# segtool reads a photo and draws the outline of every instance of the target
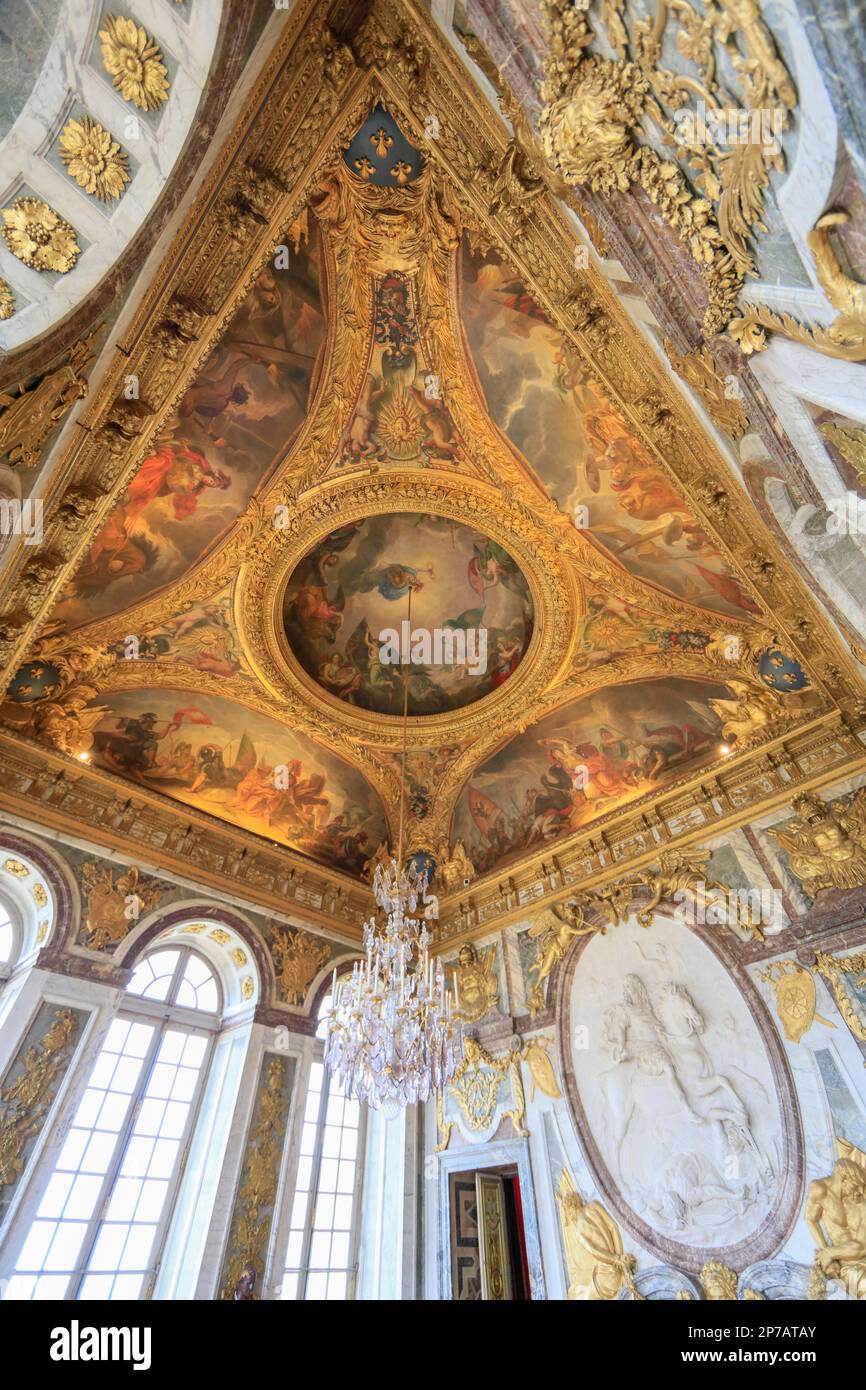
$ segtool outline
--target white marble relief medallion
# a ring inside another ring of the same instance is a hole
[[[770,1063],[761,1037],[742,994],[711,951],[681,923],[658,921],[650,932],[632,923],[589,943],[577,963],[570,990],[569,1021],[575,1083],[592,1138],[613,1183],[636,1216],[661,1235],[687,1245],[712,1248],[737,1244],[755,1232],[772,1209],[781,1171],[782,1120]]]

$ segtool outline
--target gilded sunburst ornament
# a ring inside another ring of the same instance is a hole
[[[26,265],[40,271],[48,270],[65,273],[72,269],[80,253],[74,228],[42,200],[30,196],[17,198],[12,206],[2,210],[3,223],[2,234],[11,252]]]
[[[109,15],[106,20],[106,26],[99,34],[104,65],[123,98],[143,110],[153,110],[167,99],[169,87],[167,71],[159,48],[142,27],[126,17]]]
[[[0,320],[4,320],[12,316],[14,312],[14,296],[11,288],[5,280],[0,277]]]
[[[113,136],[99,124],[86,116],[80,121],[71,118],[62,130],[59,143],[61,157],[72,178],[90,194],[106,201],[119,198],[130,179],[127,157]]]

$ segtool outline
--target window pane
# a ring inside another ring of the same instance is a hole
[[[44,1218],[59,1217],[74,1180],[74,1175],[70,1173],[55,1173],[50,1179],[39,1207],[37,1215]]]
[[[141,1270],[147,1267],[157,1226],[151,1224],[141,1225],[136,1224],[130,1229],[120,1267],[124,1270]]]
[[[106,1214],[106,1219],[111,1221],[132,1219],[143,1185],[141,1178],[119,1177],[115,1183],[110,1202]]]
[[[87,1227],[85,1222],[64,1222],[60,1222],[44,1261],[44,1267],[46,1271],[71,1270],[77,1261]]]
[[[113,1283],[113,1278],[111,1274],[99,1275],[87,1274],[83,1281],[78,1296],[80,1300],[106,1300],[110,1295]]]
[[[129,1227],[123,1224],[104,1223],[99,1231],[89,1263],[90,1270],[117,1270]]]
[[[306,1299],[311,1300],[323,1299],[326,1297],[327,1285],[327,1274],[321,1273],[309,1273],[307,1280],[306,1291],[305,1295]]]
[[[79,1175],[76,1179],[63,1213],[65,1220],[75,1219],[87,1221],[92,1215],[102,1188],[102,1182],[99,1177],[93,1176]]]
[[[328,1281],[328,1289],[327,1296],[328,1300],[345,1300],[347,1295],[347,1281],[348,1277],[346,1273],[336,1273],[330,1275]]]
[[[287,1269],[300,1266],[303,1246],[303,1231],[291,1231],[289,1238],[286,1259],[286,1265]]]
[[[116,1276],[111,1297],[113,1301],[122,1300],[137,1300],[140,1296],[145,1277],[144,1273],[128,1274],[121,1273]]]

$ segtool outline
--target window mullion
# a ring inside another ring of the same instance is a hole
[[[310,1204],[308,1209],[305,1233],[301,1254],[302,1277],[298,1281],[298,1299],[303,1300],[306,1296],[306,1292],[309,1270],[310,1253],[316,1210],[318,1205],[320,1176],[327,1104],[330,1091],[330,1075],[326,1067],[323,1072],[318,1115],[316,1122],[316,1134],[310,1180]]]
[[[105,1176],[99,1198],[91,1218],[79,1258],[78,1267],[72,1272],[66,1296],[66,1300],[73,1301],[77,1299],[83,1279],[87,1272],[89,1263],[104,1216],[129,1144],[145,1091],[154,1067],[165,1025],[155,1028],[145,1056],[138,1083],[132,1097],[127,1118],[118,1134],[113,1157]],[[122,1012],[115,1017],[122,1018],[129,1016]]]

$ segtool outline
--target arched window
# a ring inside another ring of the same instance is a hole
[[[7,973],[15,951],[15,931],[11,915],[6,904],[5,898],[0,895],[0,969]]]
[[[143,957],[132,975],[121,1010],[111,1023],[17,1261],[5,1297],[13,1299],[137,1299],[148,1296],[157,1267],[207,1070],[213,1038],[220,1026],[221,990],[209,963],[189,945],[159,945]]]
[[[321,1058],[326,1016],[332,1003],[329,992],[320,1006],[316,1053],[312,1061],[301,1133],[299,1158],[281,1297],[285,1299],[344,1300],[354,1296],[362,1175],[363,1116],[359,1102],[345,1097],[337,1080],[328,1073]]]

